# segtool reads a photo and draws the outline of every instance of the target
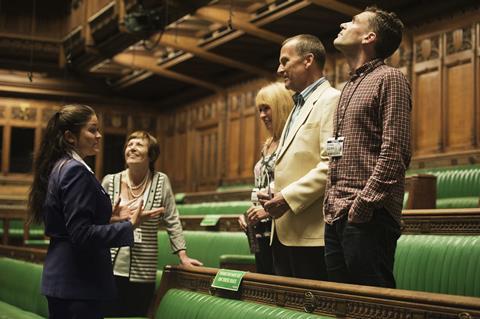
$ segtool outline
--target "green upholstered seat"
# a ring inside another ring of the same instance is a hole
[[[239,319],[309,319],[332,318],[330,317],[320,316],[288,309],[238,300],[226,299],[190,291],[174,289],[170,289],[163,298],[156,312],[155,319],[185,319],[189,318],[202,319],[232,318]]]
[[[255,255],[250,255],[230,254],[225,254],[220,256],[220,263],[224,263],[243,264],[255,264]]]
[[[4,302],[0,301],[0,319],[41,319],[45,318],[43,317],[31,312],[25,311],[19,308]]]
[[[411,170],[407,172],[407,175],[420,174],[434,174],[437,178],[437,193],[436,208],[472,208],[479,207],[480,185],[480,165],[467,165],[465,166],[458,166],[438,168]]]
[[[251,201],[227,201],[225,202],[212,202],[193,204],[181,204],[177,205],[177,207],[181,216],[202,215],[231,215],[243,214],[251,205]]]
[[[250,252],[247,238],[243,232],[219,232],[197,231],[183,231],[187,246],[188,255],[199,260],[207,267],[211,267],[218,268],[220,264],[220,256],[225,254],[250,255]],[[175,265],[179,263],[178,257],[170,252],[171,250],[168,235],[165,231],[158,231],[158,269],[163,269],[165,265]]]
[[[395,257],[394,272],[397,283],[397,288],[430,292],[480,297],[480,236],[421,235],[402,235],[397,244],[397,248]]]
[[[12,314],[12,318],[39,318],[32,315],[36,314],[44,317],[48,317],[48,305],[45,297],[40,294],[40,284],[41,280],[42,266],[40,265],[8,258],[0,257],[0,301],[4,303],[0,305],[0,314],[6,312],[14,312],[18,315],[14,317]],[[15,312],[11,306],[18,308],[18,312]],[[32,313],[30,317],[29,312]]]
[[[9,238],[23,238],[24,230],[24,221],[22,220],[10,220],[9,228],[8,235],[9,233]],[[44,230],[42,225],[40,225],[32,224],[29,229],[29,238],[34,239],[40,239],[44,237]],[[2,222],[2,226],[3,228],[3,224]],[[3,234],[3,230],[2,228],[2,232]]]
[[[180,204],[184,202],[186,194],[184,193],[176,193],[175,196],[175,202],[178,204]]]

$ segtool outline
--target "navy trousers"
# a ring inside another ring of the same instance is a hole
[[[325,264],[324,251],[324,246],[313,247],[291,246],[286,246],[279,242],[275,232],[272,244],[273,264],[275,275],[318,280],[326,280],[327,276]]]
[[[95,300],[85,300],[63,299],[52,297],[47,296],[48,305],[49,311],[49,319],[103,319],[102,305],[101,301]]]
[[[357,224],[353,223],[348,223],[347,216],[344,216],[330,225],[326,223],[325,232],[325,257],[329,281],[390,288],[395,288],[396,284],[393,274],[394,257],[396,248],[397,240],[400,235],[400,226],[385,209],[379,209],[374,211],[372,218],[369,222]]]

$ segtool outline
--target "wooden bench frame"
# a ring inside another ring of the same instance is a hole
[[[251,196],[251,189],[247,189],[245,190],[240,190],[218,191],[220,192],[214,191],[195,192],[189,193],[185,193],[184,199],[182,204],[190,204],[208,202],[213,202],[236,201],[249,201]]]
[[[464,209],[411,209],[402,211],[402,234],[445,234],[468,235],[480,235],[480,208],[466,208]],[[240,215],[219,215],[220,217],[216,226],[212,226],[204,227],[199,225],[205,216],[179,216],[184,229],[193,230],[230,231],[242,231],[239,226],[237,220]]]
[[[275,306],[322,315],[332,316],[338,318],[409,318],[416,319],[439,318],[446,319],[451,318],[461,319],[480,318],[480,298],[458,296],[394,289],[381,288],[293,278],[247,273],[244,277],[239,291],[234,293],[211,288],[211,284],[218,270],[213,268],[201,268],[177,266],[167,266],[163,273],[161,283],[157,292],[151,311],[157,309],[162,298],[169,289],[174,288],[187,290]]]
[[[480,208],[474,208],[470,209],[443,209],[421,210],[404,210],[402,217],[402,234],[433,234],[456,235],[480,235]],[[222,215],[216,227],[200,227],[202,216],[195,216],[181,217],[182,225],[188,225],[188,230],[205,230],[228,231],[240,231],[237,221],[238,215]],[[31,250],[27,247],[11,246],[3,244],[0,247],[0,255],[6,256],[23,259],[32,260],[31,253],[41,251],[46,252],[46,249],[37,249]],[[4,214],[0,209],[0,218],[4,219],[4,228],[5,228],[5,220],[14,216],[12,213]],[[34,257],[35,260],[42,261],[45,257]],[[28,230],[24,229],[27,234]],[[6,233],[4,229],[4,237]]]
[[[428,209],[404,210],[402,213],[402,234],[430,234],[461,235],[480,235],[480,208],[465,208],[463,209]]]
[[[22,205],[0,205],[0,218],[3,222],[3,226],[2,245],[8,245],[9,241],[9,237],[10,221],[13,220],[20,220],[25,221],[27,214],[26,207]],[[29,237],[29,226],[24,221],[23,234],[23,241],[27,240]]]
[[[47,251],[46,249],[39,248],[35,248],[20,246],[0,245],[0,256],[1,256],[28,261],[36,263],[43,263],[46,257]]]

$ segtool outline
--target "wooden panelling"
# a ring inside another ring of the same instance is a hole
[[[218,185],[218,170],[219,172],[218,163],[218,126],[216,125],[206,127],[202,127],[196,130],[196,145],[195,149],[196,151],[194,164],[194,168],[196,183],[196,191],[202,191],[215,189]]]
[[[437,152],[442,149],[442,137],[441,78],[441,64],[440,60],[441,46],[441,39],[440,35],[434,35],[428,37],[415,39],[414,52],[413,96],[413,107],[412,122],[414,155],[419,155]]]
[[[241,168],[240,176],[246,178],[252,177],[252,171],[256,160],[254,157],[259,151],[255,148],[258,144],[256,140],[258,139],[258,134],[256,134],[256,122],[259,121],[257,113],[252,107],[244,116],[244,121],[243,134],[244,140],[240,147],[242,147]]]
[[[168,174],[175,192],[211,191],[221,186],[235,184],[248,184],[253,182],[253,166],[260,156],[260,150],[268,134],[259,118],[255,105],[255,97],[257,90],[268,82],[263,79],[257,79],[231,87],[222,92],[170,110],[137,111],[138,106],[127,103],[122,107],[117,107],[114,102],[102,100],[103,105],[91,104],[98,111],[105,133],[126,135],[136,129],[146,129],[158,137],[161,148],[160,160],[156,167]],[[455,16],[407,31],[400,47],[386,62],[390,65],[399,68],[411,82],[413,107],[412,112],[412,144],[413,156],[412,167],[438,166],[475,163],[480,163],[480,17],[467,12],[464,16]],[[0,125],[3,135],[1,168],[4,175],[9,173],[9,153],[12,127],[35,127],[35,152],[40,144],[41,134],[48,120],[59,105],[54,101],[7,98],[0,98]],[[71,13],[71,26],[84,15],[91,18],[91,25],[84,24],[82,28],[97,28],[97,40],[110,38],[102,26],[116,17],[114,1],[104,1],[83,0]],[[337,52],[328,52],[326,75],[339,90],[349,78],[349,67],[342,55]],[[0,32],[3,25],[16,23],[27,32],[29,28],[27,13],[19,15],[19,21],[4,20],[0,24]],[[96,171],[100,176],[103,169],[103,153],[96,157]],[[106,19],[94,18],[95,14],[101,14],[102,8],[106,8]],[[53,28],[56,24],[42,26],[45,30]],[[125,2],[130,9],[134,0]],[[82,30],[83,36],[91,31]],[[93,95],[84,95],[86,100]]]
[[[475,79],[474,83],[475,91],[475,96],[474,100],[475,108],[475,116],[474,118],[476,122],[474,126],[475,130],[475,148],[480,148],[480,80],[479,76],[480,72],[480,22],[475,24],[476,44],[474,69]]]
[[[463,28],[447,31],[444,35],[445,46],[444,73],[445,75],[443,91],[445,98],[446,119],[445,120],[445,139],[446,151],[463,150],[467,150],[473,146],[475,133],[474,126],[475,122],[474,87],[474,68],[473,39],[474,31],[471,24]]]
[[[248,83],[233,88],[229,91],[227,109],[227,137],[228,143],[226,146],[227,152],[226,165],[226,169],[223,180],[225,184],[253,184],[253,168],[260,155],[261,148],[268,135],[263,123],[260,122],[257,110],[255,104],[255,97],[258,89],[267,83],[263,80]]]
[[[241,134],[240,127],[241,125],[240,120],[240,116],[237,114],[236,116],[232,116],[229,120],[229,124],[227,126],[228,137],[227,150],[228,154],[227,165],[227,170],[226,174],[227,178],[237,178],[240,174],[240,138]]]

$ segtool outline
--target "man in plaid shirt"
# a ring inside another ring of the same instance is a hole
[[[402,38],[403,25],[396,15],[370,6],[363,12],[353,17],[352,21],[341,24],[341,30],[334,42],[335,47],[343,53],[350,67],[351,77],[344,87],[334,118],[334,135],[326,142],[330,160],[324,206],[325,230],[325,255],[329,280],[333,281],[394,288],[393,265],[397,239],[400,235],[400,222],[404,191],[405,171],[410,163],[410,127],[411,97],[410,88],[406,78],[399,70],[385,65],[384,61],[398,48]]]

